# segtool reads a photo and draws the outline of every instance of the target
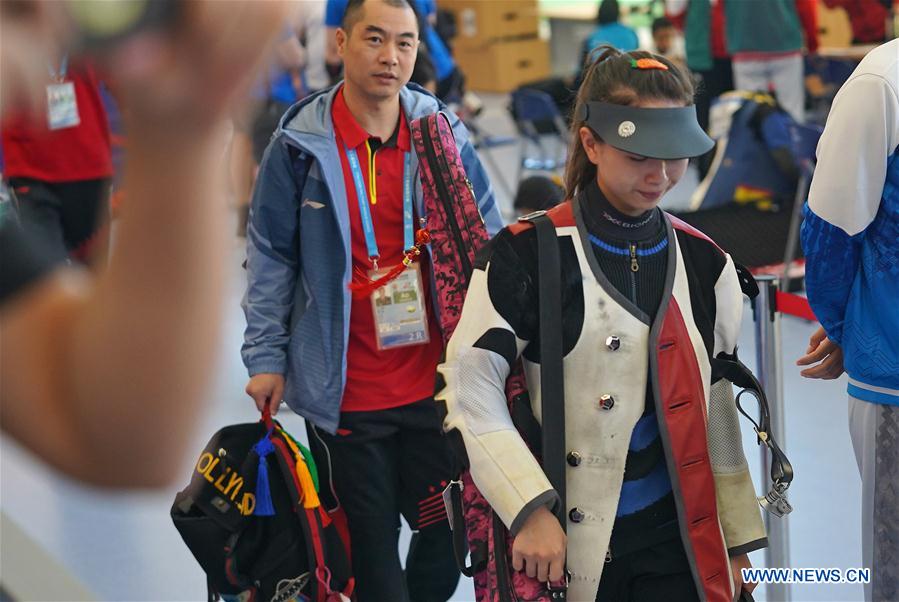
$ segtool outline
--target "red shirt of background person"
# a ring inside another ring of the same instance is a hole
[[[14,111],[4,118],[1,126],[4,164],[3,175],[7,178],[30,178],[47,182],[69,182],[107,178],[113,175],[110,135],[106,111],[99,93],[99,83],[94,70],[90,64],[72,61],[68,67],[62,81],[73,83],[80,123],[76,126],[52,130],[48,128],[46,100],[41,111]],[[53,68],[59,70],[60,64]]]
[[[852,44],[867,44],[884,42],[886,38],[886,24],[889,17],[889,10],[881,0],[823,0],[825,6],[830,9],[841,8],[845,10],[849,19],[852,30]]]
[[[442,353],[442,340],[431,303],[430,261],[421,261],[422,291],[428,316],[429,343],[384,350],[377,349],[376,327],[369,297],[352,300],[347,357],[347,378],[341,411],[371,411],[398,407],[433,396],[435,368]],[[384,268],[397,265],[403,258],[403,174],[405,153],[411,152],[410,132],[405,119],[401,112],[394,139],[384,141],[374,154],[376,203],[368,202],[380,254],[379,265]],[[332,114],[345,185],[349,212],[353,268],[367,273],[373,267],[368,255],[356,191],[345,148],[349,147],[360,159],[363,181],[369,182],[370,174],[365,143],[372,136],[352,117],[341,89],[335,97]]]

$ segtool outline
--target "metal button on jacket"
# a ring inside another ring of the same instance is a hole
[[[575,523],[579,523],[583,521],[585,517],[585,515],[583,511],[576,507],[571,509],[569,513],[569,519]]]
[[[605,343],[608,349],[612,351],[617,351],[620,347],[620,337],[613,335],[606,338]]]
[[[614,406],[615,402],[614,398],[608,394],[604,394],[599,399],[599,405],[600,409],[606,410],[610,410]]]
[[[580,454],[576,451],[571,451],[573,452],[568,453],[566,458],[569,465],[573,467],[577,467],[581,464],[582,458]]]

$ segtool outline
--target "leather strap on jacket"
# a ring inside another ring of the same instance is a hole
[[[780,517],[790,513],[792,508],[785,498],[785,494],[793,478],[793,470],[790,462],[777,443],[771,430],[770,410],[766,395],[760,383],[748,368],[734,356],[720,355],[712,360],[712,382],[724,378],[743,389],[736,397],[737,410],[752,423],[760,445],[764,443],[771,455],[770,473],[772,488],[765,496],[759,499],[760,505],[767,511]],[[757,422],[744,410],[740,403],[740,398],[749,391],[757,400],[759,407],[759,421]]]

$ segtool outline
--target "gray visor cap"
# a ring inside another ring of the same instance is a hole
[[[675,108],[643,108],[600,102],[588,102],[575,117],[577,122],[584,121],[603,141],[620,150],[651,158],[670,160],[701,156],[713,148],[714,142],[699,126],[696,116],[696,110],[694,105]]]

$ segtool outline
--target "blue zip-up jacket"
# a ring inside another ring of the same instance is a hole
[[[899,157],[899,41],[894,40],[870,52],[837,94],[818,148],[818,161],[801,232],[802,242],[806,257],[806,285],[810,303],[829,338],[841,346],[844,353],[844,367],[849,376],[848,392],[852,397],[874,403],[899,405]]]
[[[247,289],[242,305],[248,322],[241,354],[251,376],[261,373],[285,374],[284,400],[296,412],[330,433],[336,432],[346,377],[346,357],[351,303],[348,285],[352,277],[350,227],[345,184],[330,111],[338,85],[297,103],[284,114],[262,160],[252,200],[247,239]],[[503,225],[487,176],[468,137],[467,129],[455,115],[450,114],[456,143],[490,235],[496,233]],[[447,108],[420,87],[411,84],[399,92],[402,109],[410,121]],[[425,215],[417,156],[413,153],[414,200],[418,215]]]

